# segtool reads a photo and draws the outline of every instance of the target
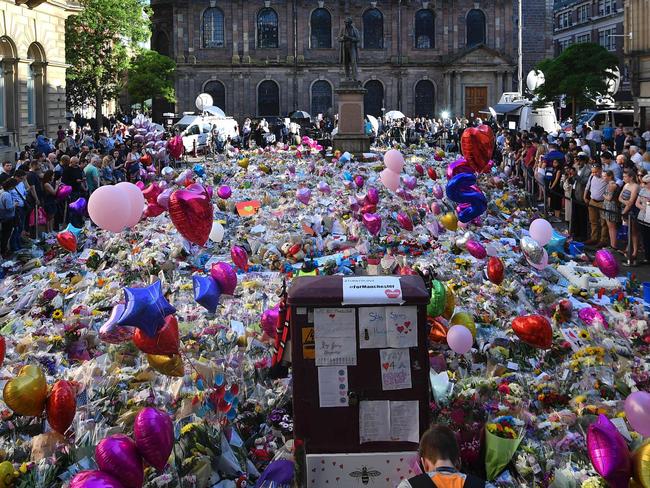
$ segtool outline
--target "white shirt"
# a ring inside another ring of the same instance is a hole
[[[642,138],[646,140],[646,141],[650,141],[650,130],[648,130],[642,134]]]
[[[602,142],[602,132],[599,130],[593,129],[595,130],[590,131],[586,138],[588,140],[594,141],[594,142],[598,143]]]
[[[639,166],[642,164],[643,160],[643,156],[638,152],[631,156],[632,163],[633,161],[635,164],[635,165]]]
[[[591,175],[588,182],[586,189],[590,191],[591,199],[597,201],[603,201],[604,197],[604,193],[607,186],[607,182],[602,178]]]

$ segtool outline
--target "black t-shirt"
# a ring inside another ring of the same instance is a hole
[[[44,196],[44,192],[40,176],[36,173],[32,171],[29,171],[26,176],[26,180],[30,187],[34,187],[39,200],[43,200]]]
[[[81,182],[76,180],[83,180],[84,177],[83,170],[79,167],[66,166],[63,170],[61,179],[62,183],[68,185],[72,187],[73,192],[78,193],[82,192],[83,188]]]

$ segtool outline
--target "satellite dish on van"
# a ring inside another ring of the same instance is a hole
[[[545,77],[542,71],[535,70],[531,70],[528,74],[526,79],[526,83],[529,91],[533,92],[540,87],[545,83]]]
[[[206,107],[209,107],[213,105],[213,97],[209,94],[205,93],[201,93],[196,99],[195,104],[198,110],[202,112],[204,111]]]
[[[606,80],[607,88],[607,93],[612,96],[616,94],[619,90],[621,81],[621,76],[620,71],[618,67],[614,68],[616,69],[611,69],[605,70],[614,76],[613,78],[609,78]]]

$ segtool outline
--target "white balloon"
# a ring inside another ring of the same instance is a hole
[[[218,222],[214,220],[212,227],[209,237],[213,242],[218,243],[222,241],[224,237],[225,230],[223,226]]]

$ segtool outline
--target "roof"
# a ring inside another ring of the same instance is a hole
[[[522,101],[522,102],[506,104],[497,104],[492,107],[498,115],[504,115],[510,113],[519,109],[526,105],[526,101]]]

